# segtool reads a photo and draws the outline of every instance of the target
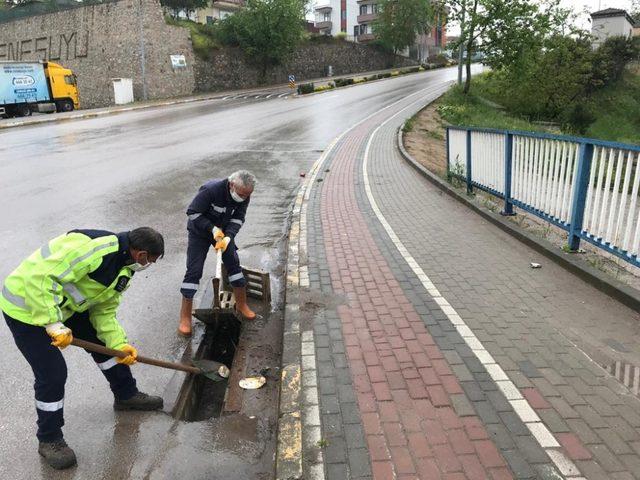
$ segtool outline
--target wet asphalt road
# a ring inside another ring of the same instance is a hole
[[[144,225],[153,226],[164,234],[167,248],[166,257],[150,269],[136,275],[120,306],[119,319],[141,354],[174,360],[186,346],[175,334],[186,253],[186,207],[201,184],[209,178],[224,176],[241,167],[253,171],[260,180],[238,240],[242,264],[278,273],[283,261],[278,255],[291,202],[300,181],[299,173],[308,169],[331,140],[358,121],[409,94],[455,79],[456,70],[449,69],[407,76],[302,98],[239,99],[215,100],[121,114],[106,117],[0,131],[0,228],[0,278],[4,278],[20,261],[48,239],[74,228],[96,228],[120,231]],[[271,478],[272,470],[256,460],[273,434],[264,419],[235,416],[211,422],[178,423],[165,413],[116,413],[111,409],[112,396],[107,384],[87,354],[70,346],[64,353],[69,369],[65,402],[65,438],[76,451],[79,467],[59,474],[38,459],[31,372],[5,326],[0,327],[0,412],[0,453],[2,478],[105,478],[195,479],[204,478]],[[174,373],[138,364],[133,369],[141,390],[162,396]],[[238,434],[220,438],[219,422],[237,422],[230,430]]]

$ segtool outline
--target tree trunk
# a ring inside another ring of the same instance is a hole
[[[472,37],[473,39],[472,33],[470,36],[470,40],[467,44],[466,55],[467,55],[466,62],[466,75],[464,89],[464,93],[466,94],[469,92],[471,83],[471,70],[472,52],[473,54],[472,48],[473,42]]]

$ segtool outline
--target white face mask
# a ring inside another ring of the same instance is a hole
[[[141,264],[136,262],[137,263],[132,264],[128,266],[132,271],[137,272],[142,271],[150,267],[151,266],[151,262],[148,263],[144,265]]]
[[[245,199],[244,199],[233,190],[230,190],[230,193],[233,200],[238,203],[242,203]]]

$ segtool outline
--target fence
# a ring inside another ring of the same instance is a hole
[[[447,127],[447,174],[465,180],[469,193],[475,187],[504,199],[503,215],[512,215],[514,205],[536,215],[568,232],[568,245],[571,250],[577,250],[582,239],[635,265],[640,267],[640,146],[630,145],[584,138],[502,130]]]

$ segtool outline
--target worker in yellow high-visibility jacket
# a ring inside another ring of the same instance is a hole
[[[114,409],[156,410],[162,407],[162,398],[139,392],[129,366],[136,361],[137,351],[128,342],[125,332],[116,319],[116,312],[121,298],[135,272],[146,268],[164,255],[164,243],[162,235],[147,226],[130,231],[117,234],[100,230],[74,230],[52,239],[28,257],[5,279],[0,298],[0,307],[19,349],[34,370],[39,452],[51,466],[58,469],[67,468],[76,464],[75,452],[65,443],[62,432],[63,420],[64,389],[67,373],[66,364],[60,350],[70,344],[74,336],[126,352],[128,356],[122,359],[94,353],[93,358],[108,381],[115,398]]]

